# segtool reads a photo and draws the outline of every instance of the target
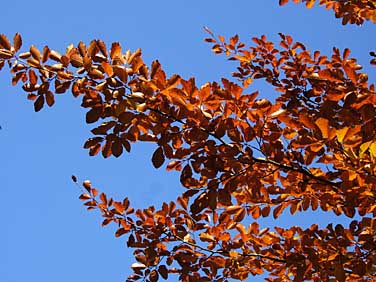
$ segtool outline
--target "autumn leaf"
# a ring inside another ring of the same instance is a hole
[[[323,138],[325,138],[325,139],[329,137],[329,121],[327,119],[323,118],[318,118],[315,122],[315,123],[318,127],[320,130],[322,134]]]
[[[1,47],[7,50],[11,50],[11,44],[9,40],[4,34],[0,34],[0,47]]]
[[[165,160],[165,159],[162,147],[158,147],[153,154],[152,159],[153,166],[156,168],[158,168],[162,166]]]
[[[177,190],[177,199],[155,206],[134,208],[127,199],[117,200],[95,188],[90,181],[85,180],[79,197],[88,210],[94,210],[102,215],[102,226],[116,225],[115,237],[127,235],[127,247],[132,249],[136,262],[131,267],[133,271],[127,281],[168,279],[186,281],[246,280],[252,275],[270,275],[269,279],[303,281],[336,279],[342,282],[348,278],[367,279],[375,257],[371,251],[375,225],[376,207],[374,203],[376,155],[375,127],[376,121],[375,86],[368,82],[368,74],[357,72],[362,68],[355,58],[349,58],[350,49],[340,50],[336,48],[326,55],[294,40],[292,36],[280,33],[280,42],[273,42],[264,35],[252,37],[249,47],[237,36],[214,36],[213,32],[205,28],[214,52],[225,56],[236,64],[232,77],[224,77],[216,82],[197,84],[198,78],[185,79],[177,73],[167,76],[160,61],[154,60],[150,66],[145,63],[140,49],[122,53],[120,43],[114,42],[108,50],[104,41],[100,39],[68,46],[64,56],[47,46],[41,51],[33,45],[23,53],[17,54],[22,45],[21,35],[15,34],[12,45],[6,35],[0,35],[0,70],[10,69],[13,85],[20,85],[25,97],[34,103],[34,111],[40,111],[44,105],[54,106],[60,93],[72,92],[86,112],[86,123],[94,124],[84,145],[90,156],[120,157],[124,151],[131,152],[131,143],[152,142],[158,146],[151,156],[151,164],[158,169],[167,161],[166,169],[178,175],[183,190]],[[311,208],[316,217],[333,212],[338,216],[355,217],[348,226],[328,224],[326,228],[315,223],[303,227],[293,223],[290,227],[260,226],[259,217],[278,219],[288,207],[292,223],[296,215]],[[311,9],[315,3],[333,10],[344,23],[357,23],[369,19],[375,8],[367,3],[339,1],[295,1]],[[257,79],[277,94],[270,99],[246,88]],[[288,0],[280,0],[279,5],[285,5]]]
[[[334,73],[334,72],[329,69],[323,69],[325,70],[321,70],[318,72],[319,78],[330,81],[335,82],[343,82],[342,80],[337,77]]]
[[[22,39],[20,34],[18,33],[16,33],[13,39],[13,46],[16,52],[21,48],[22,44]]]

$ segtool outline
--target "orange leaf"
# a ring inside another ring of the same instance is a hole
[[[110,55],[111,59],[113,59],[117,57],[120,57],[121,55],[121,47],[119,43],[120,42],[113,42],[111,48]]]
[[[357,75],[354,69],[348,64],[344,64],[344,66],[343,67],[347,75],[351,80],[354,83],[358,82],[357,81]]]
[[[315,2],[315,0],[307,0],[306,3],[306,7],[309,9],[313,7]]]
[[[328,80],[334,82],[344,82],[336,76],[330,69],[323,69],[325,70],[321,70],[318,72],[319,78],[326,80]]]
[[[235,222],[239,222],[243,220],[245,216],[246,212],[245,208],[241,208],[241,209],[237,211],[234,215],[233,219]]]
[[[28,71],[29,76],[29,80],[31,84],[35,85],[37,82],[38,78],[36,74],[33,69],[29,69],[29,73]]]
[[[315,123],[319,128],[322,134],[323,138],[328,138],[329,128],[329,121],[327,119],[323,118],[318,118],[315,122]]]
[[[110,77],[112,76],[114,72],[112,66],[108,63],[104,61],[101,64],[101,65],[108,76]]]
[[[211,235],[207,233],[203,232],[204,233],[199,234],[200,240],[204,242],[214,242],[216,241],[215,238]]]
[[[113,202],[113,205],[117,212],[121,214],[125,211],[125,209],[122,203],[120,202]]]
[[[288,0],[279,0],[279,5],[282,6],[286,4],[287,2],[288,4]]]
[[[285,203],[282,203],[273,210],[273,215],[274,219],[278,218],[282,213],[286,206],[285,207]]]

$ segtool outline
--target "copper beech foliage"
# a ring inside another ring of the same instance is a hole
[[[252,38],[252,44],[247,46],[235,35],[227,40],[206,29],[210,36],[206,41],[213,45],[211,50],[239,63],[233,75],[239,83],[226,79],[197,86],[193,77],[187,80],[177,75],[167,76],[158,60],[148,66],[142,61],[141,50],[124,51],[116,41],[108,48],[102,40],[93,40],[87,47],[82,41],[76,46],[70,45],[63,54],[46,47],[41,50],[34,46],[21,53],[22,37],[17,33],[11,42],[4,34],[0,36],[0,66],[9,65],[13,78],[13,85],[20,84],[37,111],[54,104],[55,96],[70,91],[74,97],[82,97],[81,106],[87,109],[86,122],[94,125],[93,136],[83,144],[91,156],[101,154],[106,158],[112,156],[119,157],[125,151],[130,152],[132,143],[144,141],[156,143],[156,149],[151,158],[152,165],[180,171],[180,181],[184,189],[175,202],[163,203],[161,208],[151,207],[135,210],[127,199],[115,200],[98,191],[89,181],[84,181],[80,198],[88,209],[100,210],[104,219],[103,225],[113,223],[118,227],[115,237],[126,235],[128,247],[134,249],[133,273],[127,280],[159,281],[176,275],[180,281],[217,281],[244,280],[254,275],[269,274],[267,281],[376,281],[376,89],[348,49],[341,50],[334,48],[330,57],[307,49],[303,44],[284,34],[280,34],[280,42],[274,44],[264,36]],[[331,212],[351,218],[358,216],[347,226],[333,223],[322,229],[316,223],[306,229],[296,226],[285,228],[278,227],[261,229],[257,221],[261,217],[277,218],[284,212],[292,215],[309,210]],[[355,15],[341,6],[358,5],[359,9],[371,10],[373,1],[319,1],[334,8],[338,16]],[[262,97],[248,87],[255,79],[262,80],[273,87],[278,95],[273,102]],[[372,18],[368,12],[356,13],[365,19]]]
[[[292,0],[292,2],[297,3],[304,2],[307,8],[312,8],[317,2],[321,6],[325,6],[326,9],[332,9],[335,13],[335,18],[342,18],[342,24],[355,24],[359,25],[363,24],[364,20],[369,20],[376,24],[376,0]],[[279,5],[284,5],[290,1],[288,0],[279,0]]]

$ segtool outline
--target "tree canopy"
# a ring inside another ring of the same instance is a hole
[[[194,78],[186,79],[177,74],[168,76],[157,59],[149,67],[143,62],[141,49],[124,51],[117,41],[108,46],[101,40],[93,40],[87,45],[83,42],[67,47],[64,54],[45,46],[42,51],[33,46],[22,52],[22,37],[17,32],[11,42],[6,35],[0,35],[0,70],[9,65],[13,85],[21,84],[36,112],[55,103],[55,95],[70,91],[74,97],[82,97],[81,107],[87,109],[86,122],[93,125],[92,136],[83,144],[91,156],[101,154],[104,158],[122,156],[136,142],[151,142],[157,145],[150,159],[155,168],[165,167],[180,173],[180,181],[184,189],[176,200],[165,203],[159,208],[153,206],[135,210],[127,198],[118,200],[98,191],[88,180],[83,181],[81,199],[89,210],[99,210],[103,217],[103,226],[113,223],[118,227],[115,236],[126,236],[128,248],[134,248],[135,263],[131,266],[134,272],[127,281],[158,281],[176,275],[180,281],[217,281],[244,280],[251,276],[268,273],[267,281],[373,281],[376,276],[376,98],[375,85],[368,82],[368,76],[347,48],[340,50],[335,47],[329,56],[308,48],[288,35],[280,33],[280,42],[270,42],[265,35],[253,38],[250,44],[243,43],[237,35],[227,38],[215,35],[209,28],[205,28],[213,52],[238,63],[232,78],[223,78],[219,81],[197,85]],[[331,223],[324,229],[315,224],[305,229],[298,226],[261,229],[256,219],[262,217],[278,218],[284,211],[292,215],[309,209],[330,212],[351,218],[358,216],[347,226]],[[376,22],[375,1],[332,1],[320,0],[319,5],[332,9],[343,24],[361,24],[366,20]],[[259,96],[258,92],[248,92],[248,86],[255,80],[261,80],[272,87],[278,95],[274,102]],[[370,64],[376,65],[376,53],[370,52]],[[311,8],[315,0],[297,1]],[[72,176],[73,181],[78,183],[77,176]],[[289,2],[280,0],[280,6]]]

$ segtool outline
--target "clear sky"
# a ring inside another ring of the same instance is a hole
[[[167,173],[162,169],[156,170],[151,165],[150,157],[155,147],[150,144],[134,146],[131,153],[122,155],[119,159],[112,158],[104,160],[100,157],[90,157],[81,145],[90,135],[90,126],[85,125],[85,111],[79,108],[80,101],[67,93],[58,97],[56,105],[52,109],[45,108],[39,113],[33,113],[33,104],[26,100],[24,92],[16,87],[11,87],[9,73],[4,69],[0,74],[0,94],[2,105],[0,113],[0,200],[0,282],[64,282],[69,281],[112,282],[123,281],[130,273],[129,265],[133,262],[131,250],[126,250],[124,238],[114,239],[113,228],[100,227],[101,218],[97,212],[87,212],[77,198],[80,192],[70,179],[71,174],[77,175],[80,180],[91,179],[93,185],[117,198],[128,196],[137,208],[172,200],[182,191],[177,174]],[[292,35],[294,39],[304,43],[308,49],[318,49],[328,54],[333,46],[341,48],[349,47],[364,66],[369,60],[368,52],[375,48],[376,27],[368,22],[363,27],[351,26],[343,27],[330,11],[319,8],[308,10],[301,5],[289,4],[283,7],[278,7],[278,0],[204,1],[167,0],[157,1],[96,1],[72,1],[20,0],[16,1],[2,1],[0,8],[0,32],[12,38],[16,31],[22,34],[25,48],[31,44],[41,47],[47,44],[53,49],[63,52],[70,43],[76,44],[81,40],[87,43],[92,39],[102,39],[109,45],[114,41],[119,41],[125,49],[142,47],[145,61],[149,63],[154,59],[159,59],[168,74],[178,73],[185,77],[195,76],[199,84],[229,76],[235,65],[211,53],[209,45],[202,41],[207,36],[201,26],[207,26],[216,33],[228,36],[238,33],[243,41],[248,42],[251,37],[266,34],[269,38],[278,40],[278,31]],[[281,224],[289,225],[318,223],[322,226],[331,221],[344,222],[331,214],[315,217],[311,212],[298,218],[285,216],[281,220]],[[262,94],[274,99],[276,94],[266,89],[261,88]],[[263,224],[275,225],[270,219]],[[375,82],[375,76],[370,74],[370,80]]]

